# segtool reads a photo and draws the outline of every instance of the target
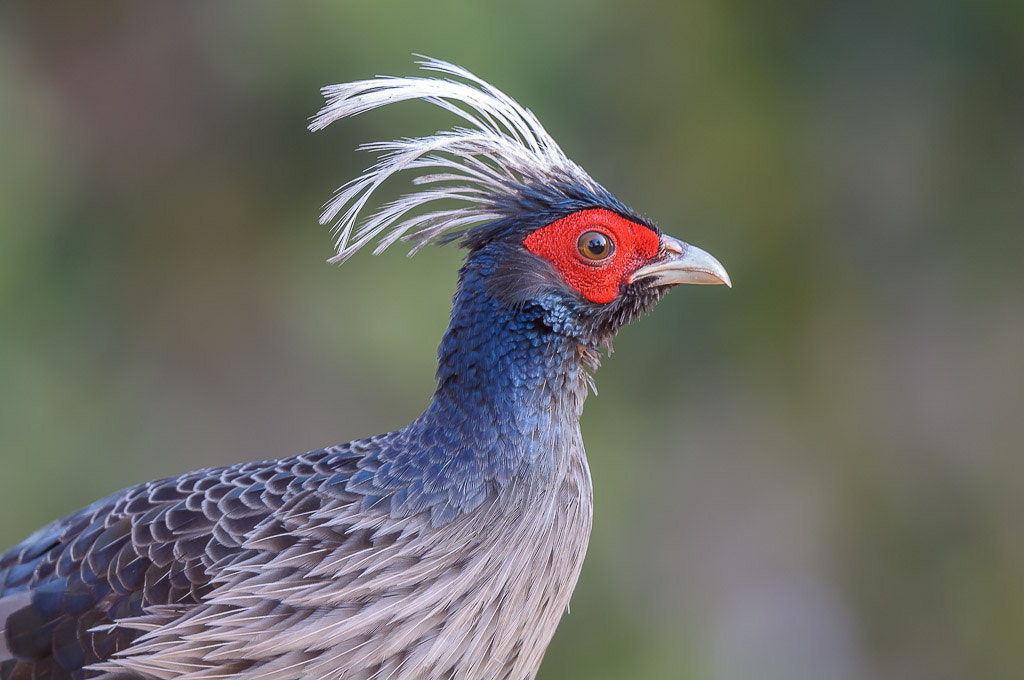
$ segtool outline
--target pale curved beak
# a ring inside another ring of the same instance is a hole
[[[715,285],[724,284],[731,288],[731,280],[723,265],[715,258],[704,250],[688,244],[668,235],[662,234],[661,239],[661,249],[664,254],[661,258],[636,270],[629,279],[629,284],[644,279],[653,279],[653,284],[663,286],[683,284]]]

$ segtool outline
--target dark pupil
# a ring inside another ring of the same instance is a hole
[[[603,236],[597,235],[593,235],[586,240],[586,248],[589,254],[594,257],[601,257],[607,252],[607,241]]]

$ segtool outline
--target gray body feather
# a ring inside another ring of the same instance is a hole
[[[431,528],[424,514],[396,519],[382,513],[363,513],[352,499],[322,499],[317,508],[272,515],[240,547],[256,553],[218,569],[212,589],[198,606],[165,609],[126,624],[147,632],[106,668],[130,670],[161,678],[208,678],[230,676],[251,680],[302,678],[377,679],[449,678],[453,679],[506,678],[513,680],[532,678],[573,590],[584,556],[591,520],[591,490],[582,447],[570,448],[550,479],[520,479],[504,494],[491,496],[482,507],[440,528]],[[289,547],[273,549],[283,530]]]
[[[106,660],[93,659],[89,675],[192,679],[234,677],[246,680],[289,680],[297,678],[403,680],[442,678],[460,680],[532,678],[573,590],[585,553],[592,515],[590,478],[578,430],[570,442],[553,442],[559,450],[542,476],[526,471],[474,510],[441,527],[431,527],[427,513],[395,518],[388,511],[361,510],[362,496],[346,492],[340,479],[374,439],[274,462],[245,464],[142,485],[94,506],[52,528],[56,541],[33,573],[77,579],[87,594],[89,572],[102,571],[102,578],[116,585],[83,618],[59,612],[56,627],[70,627],[68,643],[84,640],[86,650],[113,640],[117,648]],[[48,676],[58,669],[22,662],[20,669],[8,664],[7,680]],[[20,609],[28,603],[28,590],[0,593],[0,610]],[[18,567],[16,547],[0,563],[0,577]],[[137,596],[148,601],[142,616],[133,616],[127,603]]]

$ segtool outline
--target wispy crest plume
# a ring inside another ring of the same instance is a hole
[[[319,217],[322,224],[334,222],[337,254],[328,261],[339,263],[376,239],[375,255],[400,239],[413,242],[412,252],[433,241],[445,240],[477,225],[503,217],[496,209],[499,198],[516,195],[524,186],[537,183],[570,182],[585,189],[601,189],[583,170],[566,156],[532,113],[496,88],[461,67],[439,60],[424,58],[417,63],[425,70],[444,74],[451,77],[392,77],[388,76],[323,87],[326,103],[308,127],[315,132],[342,118],[356,115],[396,102],[419,99],[453,113],[468,124],[427,136],[364,144],[358,148],[378,154],[378,161],[361,175],[339,188]],[[405,170],[413,172],[413,190],[380,207],[368,217],[361,218],[375,190],[391,177]],[[417,209],[437,201],[458,201],[454,206],[421,212]]]

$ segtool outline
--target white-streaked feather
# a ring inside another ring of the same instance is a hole
[[[374,255],[401,239],[414,242],[412,252],[444,235],[498,219],[494,199],[516,194],[526,183],[568,181],[587,189],[600,189],[588,174],[566,156],[532,113],[496,88],[461,67],[443,61],[426,58],[418,63],[424,69],[452,77],[382,77],[324,87],[326,104],[308,126],[315,132],[342,118],[353,116],[396,102],[420,99],[460,117],[470,127],[457,127],[428,136],[365,144],[358,148],[378,154],[378,161],[361,175],[339,188],[323,210],[321,224],[334,223],[337,254],[328,261],[341,263],[358,250],[377,239]],[[375,191],[387,180],[405,170],[420,173],[411,178],[415,189],[384,205],[366,218],[362,217]],[[422,213],[417,210],[437,201],[455,201],[454,205]]]
[[[161,680],[208,680],[221,677],[240,660],[247,661],[230,675],[241,680],[286,680],[297,677],[349,680],[353,678],[419,680],[438,677],[526,680],[533,677],[549,640],[566,607],[581,566],[592,519],[590,478],[578,433],[544,484],[516,484],[510,497],[492,499],[476,517],[466,516],[439,529],[431,529],[425,516],[378,518],[383,531],[389,534],[408,524],[414,538],[379,549],[372,564],[361,559],[338,560],[331,569],[308,570],[286,590],[268,576],[292,558],[291,548],[278,555],[263,554],[261,564],[252,573],[225,571],[202,604],[191,609],[155,608],[149,616],[159,621],[123,620],[119,624],[146,631],[127,649],[95,669],[137,672]],[[317,525],[296,530],[304,539],[294,547],[295,553],[315,551]],[[333,507],[335,514],[357,512],[357,506]],[[518,511],[525,502],[534,510],[529,514]]]
[[[219,569],[201,603],[187,606],[153,606],[141,617],[118,620],[116,625],[142,633],[129,647],[89,670],[139,674],[155,680],[293,680],[298,677],[338,680],[430,680],[434,678],[528,680],[534,677],[550,638],[568,604],[585,553],[592,520],[591,482],[579,428],[563,433],[538,420],[528,435],[533,439],[551,434],[552,464],[539,476],[515,476],[501,494],[491,496],[476,510],[439,527],[431,526],[428,514],[393,517],[387,512],[363,511],[358,501],[348,498],[325,498],[318,511],[280,514],[265,521],[284,524],[296,542],[278,551],[261,548],[261,527],[254,528],[242,547],[252,555]],[[553,388],[572,397],[548,416],[559,422],[578,418],[587,389],[579,376],[562,388]],[[343,540],[368,530],[372,550]],[[325,531],[343,525],[345,532]]]

